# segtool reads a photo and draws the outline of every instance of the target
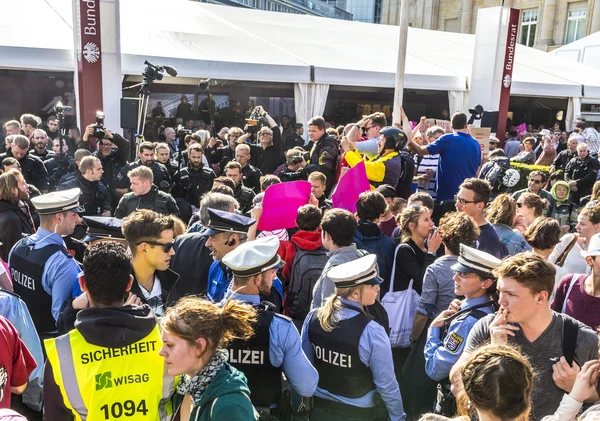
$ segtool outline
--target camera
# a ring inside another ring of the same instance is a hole
[[[245,120],[246,124],[245,131],[250,134],[256,134],[263,126],[268,125],[268,121],[262,116],[259,113],[258,107],[253,110],[248,119]]]
[[[105,135],[104,128],[104,120],[105,116],[103,112],[101,111],[97,111],[96,114],[96,124],[93,126],[94,128],[93,136],[97,138],[98,140],[102,140],[103,139]]]
[[[300,169],[300,170],[293,172],[285,172],[281,173],[279,177],[282,182],[298,181],[304,180],[308,180],[309,171],[305,169]]]
[[[194,132],[192,130],[186,129],[181,124],[177,126],[176,131],[176,137],[180,139],[184,139],[186,135],[190,135]]]
[[[300,164],[303,160],[304,158],[302,154],[298,154],[300,155],[296,155],[291,158],[291,161],[293,165]]]

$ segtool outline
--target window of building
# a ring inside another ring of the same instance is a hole
[[[455,32],[455,33],[459,32],[459,23],[458,18],[453,18],[455,19],[446,19],[445,24],[445,29],[443,29],[447,32]]]
[[[523,11],[521,22],[521,32],[520,43],[529,47],[533,47],[535,40],[535,35],[537,26],[538,14],[538,9],[528,10]]]
[[[587,3],[582,3],[572,3],[569,5],[567,26],[565,44],[567,44],[580,39],[585,36],[585,32],[587,8]]]

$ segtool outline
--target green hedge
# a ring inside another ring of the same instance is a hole
[[[519,172],[521,176],[518,185],[512,190],[514,191],[526,188],[528,187],[528,179],[529,173],[535,170],[540,171],[546,174],[546,178],[548,178],[550,173],[550,166],[530,165],[521,163],[511,162],[511,167],[515,169]]]

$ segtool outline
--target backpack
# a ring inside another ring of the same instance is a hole
[[[324,268],[328,261],[327,250],[323,247],[313,250],[304,250],[295,245],[296,253],[292,263],[290,281],[286,297],[285,304],[286,313],[292,318],[300,320],[304,320],[309,311],[314,287],[318,280],[321,276]]]
[[[493,164],[493,166],[490,170],[485,176],[484,179],[488,181],[492,188],[492,192],[497,194],[502,193],[508,192],[508,188],[504,185],[503,180],[507,170],[511,168],[509,158],[505,157],[495,157],[490,160]]]

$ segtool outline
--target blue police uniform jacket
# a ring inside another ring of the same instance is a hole
[[[446,336],[441,339],[442,329],[438,327],[429,327],[427,341],[425,345],[424,352],[426,363],[425,367],[427,375],[432,379],[438,381],[442,380],[448,377],[451,369],[458,360],[463,352],[468,335],[472,328],[479,319],[471,313],[466,312],[450,322]],[[477,305],[483,304],[490,301],[489,296],[485,296],[476,298],[464,300],[459,310],[464,310]],[[481,307],[476,310],[489,314],[494,312],[492,305],[485,307]]]
[[[303,397],[309,397],[313,395],[317,387],[318,381],[318,373],[302,350],[300,336],[297,329],[291,319],[276,314],[269,327],[270,340],[269,353],[269,362],[275,367],[282,367],[283,371],[293,390]],[[260,304],[260,295],[252,295],[240,294],[229,290],[219,305],[223,305],[229,298],[256,306]]]

